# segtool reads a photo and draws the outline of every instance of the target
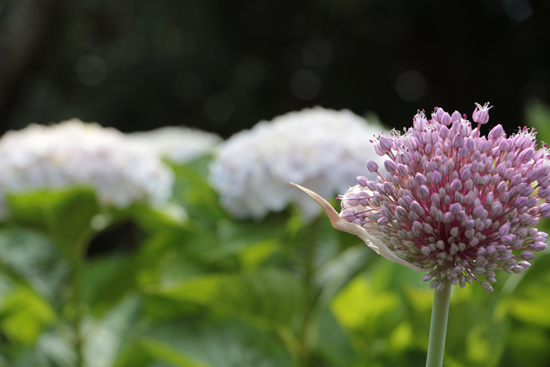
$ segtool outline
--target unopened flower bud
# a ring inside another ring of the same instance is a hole
[[[474,111],[472,116],[472,120],[480,124],[485,124],[487,123],[489,119],[489,115],[488,110],[493,107],[488,105],[490,104],[488,103],[487,103],[483,106],[479,105],[481,104],[476,103],[476,107]]]

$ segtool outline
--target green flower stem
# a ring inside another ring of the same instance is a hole
[[[435,290],[430,329],[427,362],[426,367],[441,367],[443,362],[445,342],[448,317],[450,295],[451,291],[451,284],[447,282],[444,289],[440,291]]]
[[[319,218],[316,218],[309,226],[306,246],[304,268],[304,302],[302,323],[299,337],[300,347],[300,367],[311,367],[311,321],[315,299],[314,284],[315,262],[317,239],[317,235],[319,224]]]
[[[71,291],[71,297],[70,302],[72,303],[73,313],[72,321],[74,332],[74,347],[76,358],[76,367],[84,367],[83,347],[84,341],[81,328],[82,324],[83,314],[81,294],[81,273],[82,265],[85,255],[86,250],[93,235],[93,231],[87,229],[77,240],[73,248],[71,266],[71,277],[70,281]]]
[[[72,264],[71,285],[72,290],[71,299],[73,306],[73,318],[72,320],[74,332],[74,348],[76,356],[76,367],[84,367],[82,348],[83,346],[83,341],[81,328],[82,320],[82,311],[80,291],[80,269],[81,265],[79,259]]]

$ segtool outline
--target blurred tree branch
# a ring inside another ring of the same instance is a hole
[[[0,119],[2,123],[6,121],[11,109],[18,97],[20,88],[28,73],[39,66],[42,54],[47,50],[48,40],[58,24],[59,17],[65,0],[16,0],[5,6],[8,10],[0,29]]]

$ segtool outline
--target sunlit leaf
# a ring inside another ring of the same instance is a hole
[[[394,294],[386,291],[375,291],[371,281],[364,277],[357,277],[346,286],[337,296],[333,301],[331,305],[331,309],[339,321],[348,328],[363,328],[367,327],[377,320],[383,315],[394,312],[397,306],[398,297]]]
[[[271,239],[264,241],[248,247],[239,252],[239,259],[244,269],[253,270],[257,268],[268,258],[276,251],[279,241],[275,239]]]
[[[26,286],[16,286],[9,295],[4,298],[0,306],[0,328],[10,341],[17,344],[31,344],[35,342],[42,331],[57,318],[54,311],[47,302]]]
[[[355,246],[347,249],[328,261],[316,271],[315,284],[321,293],[319,297],[319,307],[324,307],[330,303],[332,299],[353,277],[357,275],[373,252],[366,246]]]
[[[275,269],[262,269],[254,272],[239,274],[221,274],[202,276],[184,282],[177,286],[161,289],[151,292],[155,295],[192,303],[198,304],[239,316],[250,317],[266,324],[272,324],[287,325],[295,316],[301,305],[301,286],[299,281],[292,275],[284,271]]]
[[[550,143],[550,107],[544,104],[540,101],[535,100],[527,104],[526,109],[526,123],[530,126],[536,128],[537,134],[537,140],[544,141],[542,142]]]

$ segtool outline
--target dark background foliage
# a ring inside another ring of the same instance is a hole
[[[48,123],[75,117],[128,131],[151,129],[159,126],[183,124],[217,132],[226,137],[261,120],[316,104],[335,109],[349,108],[359,115],[372,110],[387,124],[398,128],[408,126],[417,108],[431,112],[435,105],[471,115],[475,102],[495,104],[489,125],[501,122],[509,131],[524,123],[524,104],[532,99],[550,100],[549,48],[550,32],[550,2],[541,0],[428,1],[378,0],[255,1],[249,0],[119,0],[1,0],[0,5],[0,119],[2,131],[26,126],[29,122]]]

